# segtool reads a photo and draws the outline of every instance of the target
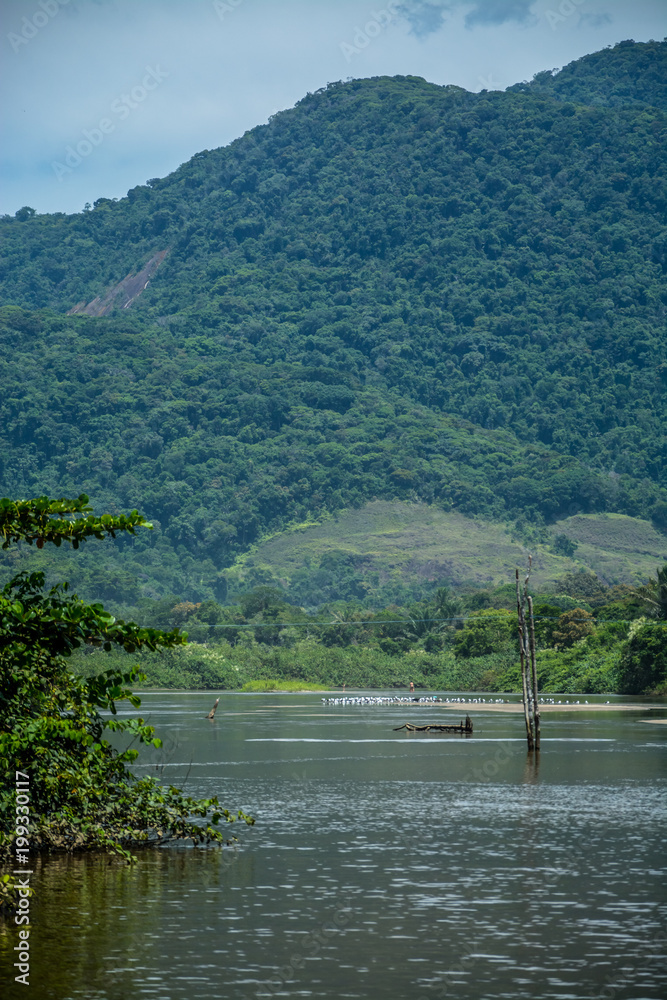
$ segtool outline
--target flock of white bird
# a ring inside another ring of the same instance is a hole
[[[441,704],[469,704],[478,703],[501,704],[505,703],[505,699],[501,698],[492,699],[455,697],[449,698],[442,698],[438,696],[409,697],[404,696],[344,696],[333,698],[322,698],[322,704],[330,705],[398,705],[418,703],[423,705],[436,703]]]
[[[434,696],[415,697],[397,696],[344,696],[332,698],[322,698],[322,705],[342,705],[346,706],[359,705],[399,705],[416,703],[421,704],[431,704],[435,703],[444,704],[512,704],[512,699],[496,698],[442,697]],[[589,705],[588,700],[561,700],[540,697],[538,700],[540,704],[549,705]],[[609,700],[605,704],[610,704]]]
[[[322,698],[322,703],[326,705],[381,705],[418,703],[423,704],[443,703],[443,699],[436,696],[420,697],[386,696],[345,696],[336,698]]]

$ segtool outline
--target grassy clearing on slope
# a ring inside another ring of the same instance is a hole
[[[395,583],[414,584],[437,582],[456,587],[468,586],[489,587],[514,581],[515,566],[525,567],[529,550],[512,536],[506,525],[444,511],[426,504],[377,500],[357,510],[349,510],[318,525],[309,524],[275,536],[259,544],[249,555],[242,557],[228,573],[230,580],[243,584],[263,573],[270,574],[287,586],[304,567],[316,569],[327,555],[339,552],[351,558],[370,595],[379,586]],[[577,515],[552,526],[553,535],[565,534],[580,544],[574,558],[554,554],[547,545],[533,545],[533,586],[546,590],[563,574],[581,568],[597,572],[605,582],[637,582],[654,573],[656,564],[667,559],[667,540],[646,521],[617,514]]]
[[[461,514],[418,503],[377,500],[357,510],[348,510],[319,525],[293,529],[259,544],[253,552],[240,560],[229,573],[243,582],[253,571],[266,570],[287,583],[302,566],[316,566],[324,555],[334,552],[342,552],[354,558],[357,569],[372,587],[374,580],[383,585],[393,580],[416,578],[423,581],[446,581],[454,585],[492,586],[513,579],[514,565],[526,563],[526,551],[520,543],[514,542],[505,526],[487,521],[471,519]],[[542,576],[555,577],[574,568],[573,560],[548,554],[535,569]]]
[[[582,567],[593,570],[604,584],[626,583],[636,584],[655,574],[656,566],[667,561],[667,538],[646,521],[615,513],[578,514],[557,523],[553,529],[554,535],[563,534],[577,543],[576,560]]]

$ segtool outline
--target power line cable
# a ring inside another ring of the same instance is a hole
[[[293,627],[299,626],[324,627],[338,626],[355,627],[374,625],[400,624],[405,625],[421,623],[450,622],[478,622],[482,624],[493,619],[500,619],[507,620],[506,615],[488,615],[477,619],[470,616],[459,616],[447,618],[435,618],[387,620],[352,621],[343,621],[337,620],[325,622],[319,621],[303,621],[248,623],[227,623],[210,625],[209,628],[232,628]],[[641,619],[576,619],[570,618],[567,622],[586,622],[597,625],[614,623],[631,624]],[[534,616],[534,621],[558,621],[561,616]],[[647,620],[641,625],[656,625],[667,624],[662,620]]]

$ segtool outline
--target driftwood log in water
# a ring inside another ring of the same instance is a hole
[[[407,723],[399,727],[395,727],[393,731],[398,731],[405,729],[409,732],[456,732],[470,735],[473,731],[473,724],[468,714],[466,720],[457,725],[430,724],[421,726],[417,726],[411,723]]]
[[[215,715],[216,710],[219,703],[219,698],[217,698],[212,709],[208,714],[206,718],[210,720],[213,720]]]

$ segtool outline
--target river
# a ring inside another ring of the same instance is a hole
[[[456,707],[323,705],[320,695],[224,693],[214,722],[204,719],[214,695],[170,692],[144,694],[141,712],[165,739],[162,751],[143,751],[138,772],[157,774],[198,797],[217,794],[227,808],[248,810],[258,821],[252,829],[235,823],[240,845],[222,850],[182,848],[144,852],[133,868],[100,856],[46,859],[34,866],[30,988],[12,986],[3,996],[32,996],[41,1000],[206,1000],[262,997],[439,1000],[622,998],[648,1000],[667,997],[665,854],[667,726],[650,721],[667,716],[638,703],[634,711],[604,710],[558,711],[543,717],[543,746],[538,764],[527,756],[521,715],[473,708],[474,736],[415,734],[392,731],[404,722],[460,721]]]

